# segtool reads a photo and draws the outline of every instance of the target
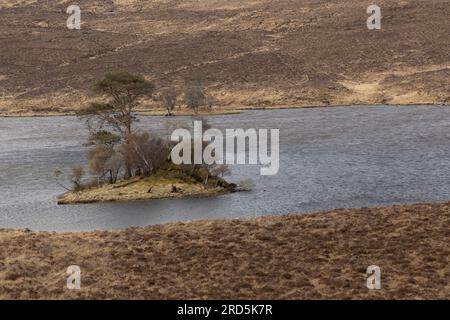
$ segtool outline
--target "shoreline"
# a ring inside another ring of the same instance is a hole
[[[450,218],[450,202],[438,204],[398,205],[380,208],[340,209],[318,213],[260,217],[255,219],[223,220],[208,220],[192,222],[183,222],[112,231],[74,232],[69,233],[37,232],[22,230],[0,229],[3,266],[0,270],[0,299],[252,299],[450,299],[450,267],[447,260],[450,253],[448,242]],[[82,271],[81,290],[72,291],[65,289],[67,267],[74,264],[79,265]],[[366,286],[366,268],[372,265],[380,266],[382,273],[382,289],[370,291]]]
[[[200,178],[192,176],[186,176],[176,165],[160,170],[149,176],[145,177],[135,177],[129,180],[120,180],[113,184],[106,183],[98,186],[87,187],[83,190],[77,191],[69,191],[57,197],[57,205],[68,205],[98,203],[111,202],[143,201],[169,199],[198,198],[205,197],[212,197],[235,192],[237,191],[237,186],[219,177],[211,176],[207,185],[198,180]]]
[[[184,116],[205,116],[230,115],[239,114],[246,111],[261,110],[275,110],[298,109],[334,108],[341,107],[371,107],[375,106],[398,107],[425,106],[446,107],[450,107],[447,103],[443,105],[434,103],[419,103],[397,104],[380,104],[346,104],[324,105],[307,105],[303,106],[289,105],[284,105],[261,107],[244,106],[236,107],[227,107],[219,108],[211,112],[202,112],[196,113],[186,110],[182,110],[182,112],[177,114],[176,112],[171,116],[166,116],[166,111],[158,109],[154,110],[137,110],[136,114],[140,116],[149,117],[161,117],[174,118]],[[7,114],[0,112],[0,118],[30,118],[59,117],[76,116],[75,112],[57,112],[47,113],[43,112],[15,113],[9,113]]]
[[[214,188],[212,189],[206,189],[202,192],[174,193],[170,194],[156,195],[140,196],[125,198],[110,198],[102,199],[88,198],[83,198],[83,192],[69,192],[62,195],[58,197],[57,202],[58,205],[77,205],[99,203],[111,203],[115,202],[119,203],[132,202],[142,201],[163,200],[186,199],[197,198],[208,198],[228,194],[233,192],[224,188]],[[67,199],[67,195],[71,196]]]

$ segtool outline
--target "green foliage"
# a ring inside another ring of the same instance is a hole
[[[131,133],[133,124],[136,119],[133,113],[135,108],[139,103],[139,99],[145,96],[151,96],[155,88],[152,82],[148,81],[142,75],[136,75],[126,72],[113,72],[107,74],[93,85],[93,90],[97,93],[108,96],[110,100],[106,103],[91,103],[88,107],[84,108],[77,113],[78,116],[84,118],[87,126],[92,135],[107,128],[120,135],[121,139],[126,140]]]
[[[108,73],[100,80],[96,82],[93,86],[93,91],[100,94],[105,94],[112,95],[119,94],[125,92],[130,95],[138,96],[143,95],[152,95],[155,88],[152,82],[146,80],[143,76],[139,75],[135,75],[125,71],[119,71],[115,72]]]

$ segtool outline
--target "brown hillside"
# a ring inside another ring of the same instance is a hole
[[[199,82],[215,97],[219,105],[227,107],[385,103],[432,103],[442,101],[450,97],[450,20],[450,10],[447,0],[376,1],[383,11],[382,29],[369,31],[366,26],[366,8],[373,2],[356,0],[260,0],[248,1],[226,0],[148,0],[78,0],[82,13],[82,31],[66,29],[68,15],[65,11],[71,1],[1,0],[0,8],[0,114],[27,112],[69,111],[90,99],[89,86],[94,79],[111,70],[124,69],[144,74],[155,79],[158,86],[175,85],[180,87]],[[144,107],[150,106],[154,102],[148,101]]]
[[[221,220],[171,224],[107,232],[67,233],[32,232],[28,230],[0,230],[0,299],[256,299],[450,299],[449,237],[450,203],[403,206],[399,205],[385,208],[341,209],[326,213],[267,217],[250,220]],[[71,291],[66,288],[67,267],[74,264],[81,268],[81,291]],[[367,287],[367,268],[370,264],[381,267],[381,290],[370,291]]]

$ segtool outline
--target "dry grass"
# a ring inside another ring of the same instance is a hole
[[[391,207],[376,209],[348,209],[316,214],[266,217],[253,220],[211,221],[180,223],[110,232],[66,233],[62,234],[41,232],[0,230],[0,298],[26,299],[31,298],[69,299],[76,298],[100,299],[109,298],[140,299],[346,299],[450,299],[450,245],[450,203]],[[369,291],[366,287],[366,267],[376,264],[382,268],[382,291]],[[82,268],[82,289],[76,292],[65,289],[67,267],[74,264]]]
[[[68,192],[62,195],[58,199],[58,204],[76,204],[102,202],[129,201],[177,198],[207,197],[220,195],[231,191],[223,187],[211,185],[207,186],[191,177],[181,177],[178,170],[172,171],[163,170],[151,176],[143,178],[137,178],[112,184],[107,184],[97,187],[89,188],[85,190],[77,192]],[[173,193],[173,186],[178,190]]]
[[[0,115],[21,115],[69,113],[95,98],[88,90],[92,82],[109,71],[121,69],[142,73],[155,80],[158,87],[173,86],[181,91],[187,86],[199,83],[217,101],[216,108],[235,109],[243,107],[256,107],[399,103],[433,103],[450,99],[450,69],[448,31],[450,11],[447,0],[428,0],[378,1],[383,17],[381,30],[368,31],[366,25],[368,3],[355,0],[312,1],[308,0],[256,0],[250,1],[208,0],[118,1],[78,0],[82,10],[83,27],[82,31],[70,31],[65,26],[67,16],[64,11],[71,2],[55,0],[46,1],[2,0],[2,18],[0,22],[0,44],[2,59],[0,67]],[[151,100],[144,102],[144,108],[158,107],[158,103]]]

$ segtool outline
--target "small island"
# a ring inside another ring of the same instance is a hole
[[[70,185],[61,180],[63,171],[55,169],[56,182],[68,192],[58,197],[58,204],[73,204],[103,202],[195,197],[208,197],[236,191],[237,186],[226,181],[223,177],[231,172],[226,164],[194,164],[193,155],[190,164],[174,164],[171,160],[171,151],[173,144],[170,140],[154,133],[135,128],[136,117],[135,112],[142,98],[152,96],[155,90],[153,83],[138,75],[134,75],[127,72],[115,72],[107,74],[93,85],[94,92],[100,94],[106,102],[92,103],[77,112],[77,116],[84,121],[89,132],[89,138],[86,144],[89,177],[85,178],[85,166],[72,166],[68,179]],[[205,97],[198,91],[192,90],[187,97],[189,107],[196,111]],[[163,94],[168,106],[168,112],[172,111],[174,95],[166,90]],[[209,127],[205,119],[200,119],[205,127]]]
[[[206,186],[203,181],[203,176],[207,174],[205,170],[200,169],[196,170],[194,174],[186,175],[182,169],[174,165],[171,165],[164,169],[160,169],[157,173],[147,177],[135,177],[129,180],[120,181],[113,184],[105,184],[90,188],[88,187],[79,191],[70,191],[62,195],[58,199],[58,204],[62,205],[73,204],[83,204],[101,202],[149,200],[177,198],[210,197],[235,192],[237,185],[226,182],[223,178],[217,176],[209,178],[208,184]]]

